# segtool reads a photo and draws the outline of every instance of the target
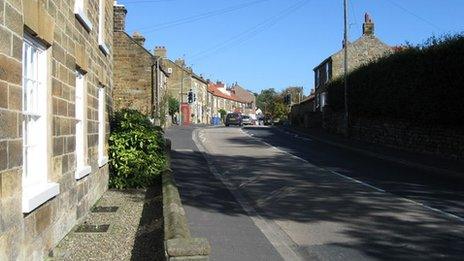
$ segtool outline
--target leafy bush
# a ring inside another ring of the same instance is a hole
[[[124,109],[115,113],[111,120],[111,132],[109,140],[110,170],[110,174],[109,187],[120,189],[127,188],[138,188],[151,186],[156,180],[162,170],[166,168],[166,160],[164,148],[165,147],[162,129],[153,125],[150,121],[147,116],[135,110]]]
[[[227,111],[226,111],[223,109],[219,109],[218,111],[223,122],[225,122],[226,114],[227,116]]]
[[[432,38],[422,45],[404,48],[393,54],[370,64],[361,67],[349,74],[348,78],[349,90],[349,107],[351,115],[365,117],[395,119],[414,122],[419,124],[460,126],[464,124],[464,86],[464,36],[452,36],[454,37]],[[329,104],[334,111],[344,111],[344,89],[342,80],[335,80],[328,85]]]
[[[168,97],[169,115],[173,116],[175,113],[179,112],[179,108],[180,104],[178,100],[175,98],[170,96]]]

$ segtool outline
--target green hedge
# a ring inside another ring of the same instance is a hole
[[[164,146],[164,141],[162,129],[153,125],[149,120],[147,116],[135,110],[124,109],[115,113],[111,120],[111,132],[109,140],[110,170],[110,174],[109,187],[119,189],[128,188],[139,188],[151,186],[166,167],[166,160]]]
[[[440,39],[432,38],[422,45],[414,47],[410,46],[372,63],[359,68],[350,74],[348,79],[349,87],[349,103],[350,113],[355,116],[395,119],[410,121],[423,124],[462,126],[464,117],[464,35],[449,37],[444,37]],[[339,79],[332,82],[328,87],[329,104],[334,111],[344,111],[344,94],[343,81]]]

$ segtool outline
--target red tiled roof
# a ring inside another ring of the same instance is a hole
[[[233,91],[229,91],[230,95],[227,94],[219,90],[220,88],[224,88],[224,84],[222,83],[210,83],[208,86],[208,92],[212,93],[215,96],[230,100],[236,101],[238,102],[242,102],[244,101],[240,101]]]

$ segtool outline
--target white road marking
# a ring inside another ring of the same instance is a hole
[[[273,221],[265,218],[258,214],[255,208],[253,208],[237,189],[226,179],[221,174],[217,169],[212,161],[209,157],[203,144],[199,142],[197,138],[197,129],[192,132],[192,138],[200,151],[206,160],[210,170],[227,188],[242,207],[256,226],[264,235],[274,247],[284,260],[290,260],[295,261],[300,260],[304,260],[298,253],[298,247],[284,231]],[[245,133],[244,130],[239,130]]]
[[[327,171],[333,174],[356,183],[360,184],[376,191],[382,193],[386,195],[390,195],[413,204],[420,206],[424,208],[443,215],[461,222],[464,222],[464,218],[460,216],[438,209],[427,205],[423,203],[399,196],[372,185],[362,181],[328,169],[322,167],[316,166],[310,163],[306,160],[274,146],[266,142],[259,138],[251,136],[248,133],[242,132],[254,139],[276,150],[286,154],[292,157],[301,161],[317,168],[321,170]]]
[[[193,152],[193,150],[191,149],[175,149],[172,151],[179,152]]]

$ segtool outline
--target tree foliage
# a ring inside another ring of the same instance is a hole
[[[179,112],[179,108],[180,104],[178,100],[175,98],[171,96],[169,96],[168,99],[169,115],[173,116],[175,113]]]
[[[115,113],[111,120],[111,133],[109,139],[110,173],[109,187],[120,189],[127,188],[138,188],[151,186],[156,180],[162,170],[166,168],[166,161],[164,147],[164,141],[162,129],[153,125],[147,116],[135,110],[124,109]]]
[[[349,90],[349,108],[352,115],[365,117],[395,119],[419,123],[420,124],[460,126],[464,125],[464,68],[464,35],[451,37],[432,38],[423,44],[415,47],[400,48],[396,53],[359,68],[351,73],[348,78]],[[329,105],[336,111],[342,111],[344,107],[343,81],[337,79],[328,85]]]

